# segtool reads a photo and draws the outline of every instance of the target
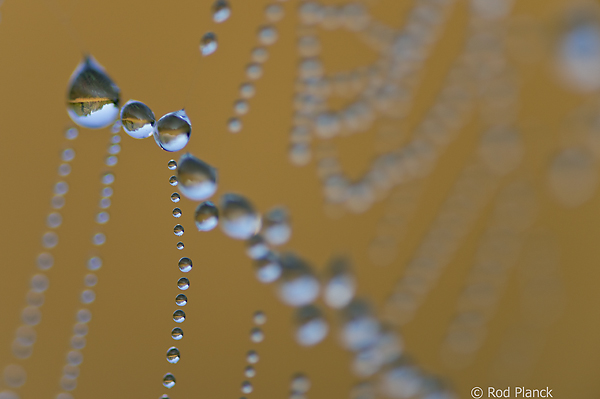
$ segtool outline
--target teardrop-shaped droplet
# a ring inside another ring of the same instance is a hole
[[[175,152],[184,148],[189,141],[192,129],[191,122],[184,109],[169,113],[161,117],[156,124],[156,128],[153,133],[156,142],[164,151]]]
[[[339,309],[344,307],[353,299],[356,288],[356,284],[354,276],[351,274],[349,262],[344,258],[336,258],[329,262],[327,273],[328,275],[327,280],[324,286],[323,297],[326,304],[333,308]]]
[[[179,289],[182,290],[187,290],[189,287],[190,282],[189,281],[187,278],[180,278],[177,284]]]
[[[177,175],[181,192],[187,197],[192,200],[199,201],[205,200],[211,197],[215,192],[217,188],[217,170],[211,166],[190,154],[186,152],[180,159],[177,171]]]
[[[203,35],[200,41],[200,46],[199,44],[200,51],[203,56],[207,56],[215,52],[218,46],[217,41],[216,35],[212,32],[208,32]]]
[[[175,327],[177,328],[173,328],[171,334],[172,338],[176,340],[179,340],[183,338],[183,331],[181,328]]]
[[[225,234],[233,238],[243,240],[248,239],[260,231],[261,221],[259,214],[254,209],[250,202],[246,198],[236,194],[226,194],[221,197],[220,203],[221,217],[221,221],[220,225]]]
[[[178,294],[176,297],[176,304],[179,306],[184,306],[186,305],[188,300],[185,294]]]
[[[183,323],[181,322],[185,321],[185,312],[182,310],[176,310],[173,314],[173,320],[178,323]]]
[[[322,341],[326,336],[329,329],[328,325],[321,312],[320,309],[312,305],[308,305],[298,309],[298,310],[295,316],[296,320],[296,331],[295,335],[298,343],[303,346],[312,346]]]
[[[176,380],[174,375],[170,373],[168,373],[164,375],[163,380],[163,385],[167,388],[171,388],[176,385]]]
[[[280,298],[287,304],[291,306],[302,306],[307,305],[315,300],[319,292],[319,283],[306,262],[294,254],[287,253],[281,256],[282,273],[278,289]]]
[[[213,18],[214,22],[219,23],[223,22],[229,18],[231,14],[231,8],[229,4],[226,0],[216,0],[212,6]]]
[[[195,220],[196,226],[199,231],[209,231],[213,229],[217,226],[218,222],[218,209],[213,203],[209,201],[205,201],[198,206],[195,213]]]
[[[121,109],[120,117],[123,130],[130,136],[137,139],[142,139],[147,138],[153,135],[156,122],[155,116],[151,109],[143,103],[135,100],[129,100]]]
[[[190,258],[186,257],[182,257],[179,261],[178,264],[179,270],[186,273],[192,270],[192,261]]]
[[[72,120],[77,124],[86,128],[97,129],[106,127],[113,123],[117,117],[119,112],[119,104],[120,90],[113,81],[109,78],[104,69],[93,57],[88,55],[84,59],[78,66],[73,73],[70,79],[67,97],[67,111]]]
[[[275,246],[284,244],[288,241],[291,235],[291,228],[289,222],[289,216],[287,210],[281,207],[277,207],[266,213],[263,219],[263,226],[262,233],[266,241],[270,244]]]
[[[168,349],[166,356],[168,362],[172,364],[176,364],[180,359],[180,353],[179,349],[175,347],[172,347]]]

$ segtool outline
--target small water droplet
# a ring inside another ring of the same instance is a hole
[[[153,135],[154,129],[156,122],[155,116],[151,109],[148,106],[141,102],[133,100],[130,100],[122,107],[120,115],[122,126],[126,133],[130,136],[136,139],[142,139],[147,138]]]
[[[76,317],[79,322],[83,323],[87,323],[91,320],[92,316],[91,311],[88,309],[80,309],[77,313]]]
[[[255,368],[253,366],[249,365],[245,368],[244,375],[248,378],[253,378],[256,374]]]
[[[73,140],[78,137],[78,129],[74,127],[70,127],[72,128],[68,128],[65,132],[65,137],[69,140]]]
[[[272,45],[277,40],[278,36],[277,30],[273,26],[267,25],[269,26],[264,26],[258,29],[258,40],[260,44],[265,45]]]
[[[176,310],[173,314],[173,320],[178,323],[183,323],[181,322],[185,321],[185,312],[182,310]]]
[[[169,184],[172,186],[176,186],[178,183],[177,177],[175,176],[171,176],[169,179]]]
[[[167,388],[171,388],[176,385],[176,380],[174,375],[170,373],[168,373],[164,375],[163,380],[163,385]]]
[[[253,387],[251,383],[248,381],[244,381],[242,384],[242,385],[241,389],[244,394],[248,394],[252,392],[253,391]]]
[[[109,215],[108,212],[104,211],[100,212],[99,212],[96,217],[96,220],[98,224],[103,224],[107,223],[109,219]]]
[[[233,133],[237,133],[241,131],[242,125],[241,121],[239,118],[233,117],[227,121],[228,130]]]
[[[279,282],[279,296],[284,302],[291,306],[302,306],[307,305],[315,300],[319,292],[319,282],[312,273],[310,267],[299,257],[291,253],[286,253],[281,257],[282,273],[282,277]]]
[[[269,248],[266,244],[263,238],[260,234],[256,234],[248,239],[246,242],[246,254],[252,259],[257,260],[263,258],[267,256],[269,252]]]
[[[308,378],[308,377],[301,373],[296,373],[296,374],[292,376],[291,387],[291,391],[304,394],[305,393],[307,393],[310,388],[311,384],[309,379]]]
[[[176,304],[179,306],[184,306],[186,305],[188,300],[185,294],[178,294],[176,297]]]
[[[177,284],[179,289],[182,290],[187,290],[189,287],[189,283],[190,285],[189,279],[185,278],[180,278]]]
[[[208,32],[203,35],[200,41],[200,51],[203,56],[207,56],[215,52],[218,46],[217,41],[216,35],[212,32]]]
[[[236,194],[229,193],[222,196],[220,200],[221,220],[220,226],[225,233],[232,238],[245,240],[256,234],[260,229],[261,225],[261,221],[260,217],[251,204],[246,198]]]
[[[174,152],[181,150],[188,144],[192,129],[191,122],[184,109],[166,114],[159,119],[153,132],[156,143],[165,151]]]
[[[249,80],[255,80],[259,79],[262,75],[263,71],[261,64],[257,63],[251,63],[246,66],[246,75]]]
[[[219,214],[218,209],[213,203],[209,201],[205,201],[198,206],[195,213],[195,220],[196,226],[199,231],[209,231],[213,229],[217,226],[218,222]]]
[[[268,58],[268,54],[269,56],[267,49],[264,47],[260,46],[254,48],[251,53],[251,58],[254,62],[258,63],[262,63],[266,61]]]
[[[47,223],[48,227],[53,228],[59,227],[61,225],[62,221],[62,217],[59,213],[55,212],[48,214],[47,221]]]
[[[52,255],[44,252],[45,253],[40,253],[37,258],[37,265],[40,270],[46,270],[50,269],[53,265],[54,259]]]
[[[229,4],[226,0],[216,0],[213,4],[212,9],[214,22],[219,23],[223,22],[229,18],[231,14],[231,8]]]
[[[118,160],[119,159],[115,156],[108,156],[105,161],[105,164],[108,166],[113,166],[117,164]]]
[[[312,305],[308,305],[298,309],[295,317],[297,326],[295,335],[298,343],[303,346],[312,346],[317,344],[325,338],[329,330],[328,325],[322,315],[321,311],[316,307]]]
[[[355,280],[353,276],[350,272],[350,266],[348,261],[343,258],[337,258],[330,261],[327,272],[329,276],[324,287],[323,297],[326,304],[333,308],[340,309],[348,305],[354,296],[356,288]]]
[[[280,277],[282,272],[282,268],[279,257],[274,253],[269,251],[266,255],[258,259],[254,262],[254,266],[257,278],[260,282],[265,283],[270,283],[276,281]]]
[[[71,166],[68,164],[61,164],[59,167],[59,172],[57,173],[61,176],[68,176],[71,172]]]
[[[178,224],[175,226],[174,227],[174,234],[177,236],[182,236],[184,234],[184,230],[182,225]]]
[[[102,265],[102,261],[101,258],[97,257],[93,257],[89,259],[87,264],[89,270],[94,271],[100,269]]]
[[[248,99],[254,96],[255,92],[255,86],[251,83],[247,82],[240,85],[240,97],[244,99]]]
[[[380,325],[373,314],[370,305],[362,300],[355,299],[343,309],[341,315],[343,320],[341,330],[341,339],[345,347],[353,351],[359,351],[373,346],[377,341],[380,335]]]
[[[98,280],[97,276],[95,274],[89,273],[84,278],[84,285],[88,287],[92,287],[96,285]]]
[[[259,343],[263,341],[264,339],[264,335],[263,331],[259,328],[257,327],[255,327],[251,329],[250,336],[251,341],[255,343]]]
[[[170,197],[172,201],[172,202],[176,203],[180,201],[180,195],[176,192],[174,193],[172,193]]]
[[[25,369],[21,365],[13,364],[9,364],[4,368],[3,373],[5,383],[10,387],[15,388],[21,387],[25,383],[27,376]]]
[[[267,5],[265,9],[265,17],[271,22],[276,22],[282,19],[284,14],[283,9],[283,7],[279,4],[274,4]]]
[[[291,233],[291,229],[289,221],[289,215],[286,209],[282,207],[277,207],[266,213],[263,219],[263,225],[262,234],[267,242],[271,245],[276,246],[284,244],[290,239]]]
[[[175,327],[177,328],[173,328],[171,334],[172,338],[176,340],[179,340],[183,338],[183,331],[181,328]]]
[[[175,347],[172,347],[168,349],[166,356],[168,362],[172,364],[177,364],[180,359],[180,353],[179,349]]]
[[[107,173],[103,175],[101,179],[102,183],[106,185],[109,185],[115,182],[115,178],[114,174],[110,173]]]
[[[259,356],[257,352],[253,350],[251,350],[247,352],[246,361],[251,364],[256,364],[259,360]]]
[[[70,79],[67,97],[67,111],[72,120],[77,124],[84,127],[95,129],[107,127],[116,119],[119,111],[119,100],[120,90],[107,75],[103,67],[91,56],[85,56],[84,60],[80,63],[73,73]]]
[[[174,208],[172,212],[172,215],[176,218],[177,218],[181,217],[182,213],[181,209],[179,208]]]
[[[80,299],[83,304],[88,304],[94,302],[95,298],[95,293],[93,290],[87,289],[82,292]]]
[[[179,260],[178,265],[180,271],[184,272],[188,272],[192,270],[193,264],[192,266],[192,261],[190,258],[186,257],[183,257]]]
[[[54,232],[46,232],[42,237],[42,245],[46,248],[51,249],[49,248],[54,248],[58,243],[58,235]]]
[[[175,170],[177,167],[177,162],[175,160],[171,159],[168,163],[168,165],[167,165],[169,170]]]
[[[72,161],[73,160],[75,156],[75,152],[73,149],[69,148],[68,148],[64,150],[63,151],[61,157],[63,161],[68,162]]]
[[[183,250],[184,248],[184,243],[182,242],[178,242],[176,245],[177,249],[179,250]]]
[[[31,278],[30,282],[30,286],[33,291],[38,292],[42,292],[46,291],[49,285],[49,279],[46,275],[42,274],[36,274]]]
[[[258,325],[262,325],[266,323],[266,316],[264,312],[262,311],[256,311],[253,316],[253,322]]]
[[[83,355],[80,351],[72,350],[74,351],[69,351],[67,355],[67,363],[73,366],[79,366],[83,361]]]
[[[92,238],[92,240],[93,244],[98,246],[102,245],[106,242],[106,238],[105,234],[101,233],[96,233]]]
[[[177,170],[177,176],[180,183],[180,189],[183,194],[191,200],[200,201],[207,199],[213,195],[217,188],[217,173],[216,169],[192,155],[188,153],[182,156],[179,161],[179,166]]]
[[[242,99],[241,100],[237,100],[234,104],[234,112],[239,115],[243,115],[247,113],[249,109],[249,106],[247,101]]]

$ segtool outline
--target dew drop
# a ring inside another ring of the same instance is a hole
[[[258,46],[253,49],[251,53],[251,58],[254,62],[258,63],[262,63],[265,62],[268,58],[268,52],[266,48],[262,46]]]
[[[185,321],[185,312],[182,310],[176,310],[173,314],[173,320],[178,323],[183,323],[181,322]]]
[[[73,149],[69,148],[68,148],[64,150],[63,151],[61,155],[61,159],[66,162],[69,162],[73,160],[75,156],[75,152]]]
[[[228,120],[227,124],[228,130],[232,133],[237,133],[241,131],[242,125],[241,121],[239,118],[233,117]]]
[[[183,257],[179,260],[178,265],[180,271],[184,272],[188,272],[192,270],[192,261],[190,258],[186,257]]]
[[[219,214],[218,209],[213,203],[209,201],[205,201],[198,206],[195,213],[195,220],[196,226],[199,231],[209,231],[213,229],[217,226],[218,222]]]
[[[176,340],[181,340],[183,337],[183,331],[181,328],[175,327],[177,328],[173,328],[171,334],[172,338]]]
[[[89,270],[94,271],[100,269],[102,265],[102,261],[101,258],[97,257],[93,257],[88,260],[87,266]]]
[[[254,96],[255,92],[255,87],[252,83],[246,82],[248,83],[243,83],[240,87],[240,96],[245,99],[248,99]]]
[[[248,394],[252,392],[253,391],[253,387],[252,385],[249,381],[245,381],[242,383],[241,390],[244,394]]]
[[[274,253],[269,251],[266,255],[258,259],[254,263],[255,272],[258,280],[263,283],[270,283],[276,281],[280,277],[282,272],[282,268],[279,257]]]
[[[53,265],[54,259],[52,255],[44,252],[45,253],[40,253],[37,258],[37,265],[40,270],[46,270],[50,269]]]
[[[174,152],[181,150],[188,144],[192,129],[191,122],[184,109],[166,114],[159,119],[153,132],[156,143],[165,151]]]
[[[272,26],[264,26],[258,29],[258,40],[260,44],[265,45],[271,45],[276,42],[276,41],[278,37],[277,30]]]
[[[257,352],[253,350],[251,350],[247,352],[246,361],[251,364],[256,364],[259,360],[259,356]]]
[[[62,217],[59,213],[55,212],[48,214],[47,221],[47,223],[48,227],[52,228],[56,228],[60,226],[62,222]]]
[[[208,32],[203,35],[200,41],[200,51],[203,56],[207,56],[215,52],[218,46],[217,41],[216,35],[212,32]]]
[[[304,394],[307,393],[310,388],[311,384],[309,379],[308,378],[308,377],[301,373],[297,373],[292,377],[291,386],[291,391]]]
[[[171,176],[169,179],[169,184],[172,186],[177,186],[178,182],[178,181],[176,176]]]
[[[176,297],[176,304],[179,306],[184,306],[186,305],[188,300],[185,294],[178,294]]]
[[[229,4],[226,0],[216,0],[213,4],[212,8],[213,18],[214,22],[219,23],[226,21],[230,17],[231,13],[231,8]]]
[[[85,56],[84,60],[80,63],[73,73],[70,79],[67,97],[67,111],[72,120],[79,125],[87,128],[96,129],[107,127],[116,119],[119,111],[119,100],[120,90],[107,75],[103,67],[91,56]]]
[[[172,201],[172,202],[176,203],[180,201],[180,196],[179,194],[175,192],[176,193],[172,193],[170,197]]]
[[[342,317],[343,321],[341,329],[341,336],[342,342],[346,348],[355,351],[363,350],[372,346],[376,343],[380,335],[380,325],[372,312],[370,307],[365,301],[355,299],[342,310]]]
[[[142,139],[147,138],[153,135],[154,129],[156,122],[155,116],[151,109],[143,103],[135,100],[129,100],[121,109],[120,117],[123,129],[130,136],[136,139]]]
[[[256,375],[256,371],[254,367],[250,365],[249,365],[245,368],[244,373],[244,375],[248,378],[252,378]]]
[[[256,311],[253,316],[253,322],[258,325],[262,325],[266,323],[266,316],[264,312],[262,311]]]
[[[249,108],[248,102],[246,100],[240,99],[242,100],[237,100],[234,104],[234,112],[239,115],[244,115],[248,112]]]
[[[35,330],[32,326],[22,325],[16,331],[16,337],[20,344],[26,346],[30,346],[34,344],[36,340],[37,335]]]
[[[282,19],[284,14],[282,5],[276,4],[269,4],[265,9],[265,15],[267,19],[271,22],[276,22]]]
[[[190,285],[189,279],[185,278],[180,278],[177,284],[179,289],[182,290],[187,290],[189,287],[189,283]]]
[[[328,267],[328,277],[324,286],[323,297],[326,304],[333,308],[339,309],[348,305],[354,296],[356,288],[356,283],[354,278],[350,271],[350,267],[348,261],[343,258],[332,259]]]
[[[286,253],[281,257],[282,273],[282,277],[279,282],[278,292],[281,299],[287,304],[291,306],[302,306],[307,305],[315,300],[319,292],[319,284],[316,278],[312,273],[310,267],[299,257],[291,253]]]
[[[277,207],[268,212],[263,219],[263,225],[262,234],[267,242],[272,245],[276,246],[284,244],[290,239],[291,233],[291,229],[289,221],[289,215],[286,209],[281,207]]]
[[[184,230],[182,225],[178,224],[175,226],[174,227],[174,234],[177,236],[182,236],[184,234]]]
[[[266,257],[269,253],[269,248],[260,234],[256,234],[248,239],[246,242],[246,254],[252,259],[257,260]]]
[[[210,198],[215,192],[217,188],[217,170],[208,164],[186,152],[179,160],[179,166],[177,170],[177,175],[180,185],[180,189],[182,193],[191,200],[200,201]]]
[[[58,243],[58,235],[54,232],[46,232],[42,237],[42,245],[46,248],[51,249],[49,248],[54,248]]]
[[[171,388],[176,385],[176,380],[174,375],[170,373],[168,373],[164,375],[163,380],[163,385],[167,388]]]
[[[87,323],[91,320],[92,316],[91,311],[88,309],[80,309],[77,313],[76,317],[79,322],[83,323]]]
[[[303,346],[312,346],[317,344],[325,338],[328,332],[329,328],[327,323],[322,315],[322,312],[316,307],[312,305],[308,305],[298,309],[295,317],[297,326],[295,335],[298,343]]]
[[[263,341],[264,339],[264,335],[263,331],[259,328],[257,327],[255,327],[251,329],[250,336],[251,341],[255,343],[259,343]]]
[[[178,250],[182,250],[184,249],[184,245],[183,242],[178,242],[176,245],[176,246]]]
[[[65,137],[69,140],[73,140],[77,138],[79,133],[77,128],[73,127],[69,128],[65,131]]]
[[[244,240],[249,238],[256,234],[260,230],[261,222],[260,217],[251,204],[246,198],[236,194],[229,193],[222,196],[220,200],[221,220],[220,226],[225,233],[232,238]]]
[[[181,217],[182,213],[180,208],[174,208],[172,212],[172,215],[176,218],[177,218]]]
[[[27,376],[25,369],[21,365],[13,364],[9,364],[4,368],[3,373],[4,380],[6,384],[10,387],[15,388],[21,387],[25,383]]]
[[[31,278],[30,285],[32,290],[36,292],[42,292],[46,291],[49,285],[49,279],[46,275],[42,274],[36,274]]]
[[[175,347],[172,347],[168,349],[166,356],[168,362],[172,364],[177,364],[180,359],[180,353],[179,349]]]
[[[177,162],[175,160],[171,159],[168,163],[167,166],[169,170],[175,170],[177,167]]]

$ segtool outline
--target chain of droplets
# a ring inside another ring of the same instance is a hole
[[[83,355],[81,351],[86,345],[86,337],[89,329],[88,324],[92,317],[91,310],[87,307],[97,299],[94,289],[98,281],[97,272],[101,267],[103,262],[100,256],[94,255],[87,260],[86,267],[88,272],[83,278],[83,289],[80,295],[80,301],[83,307],[77,310],[75,317],[76,322],[73,327],[73,334],[70,339],[70,348],[66,356],[66,362],[62,370],[62,375],[60,379],[60,386],[63,391],[56,395],[56,399],[74,399],[69,392],[75,390],[80,372],[79,367],[83,361]],[[101,231],[109,220],[108,210],[111,204],[111,198],[113,194],[113,185],[115,178],[113,171],[106,171],[101,177],[100,199],[95,219],[98,230],[93,234],[91,239],[93,247],[100,247],[106,243],[106,235]],[[107,154],[105,158],[105,166],[110,169],[117,164],[121,148],[120,144],[121,138],[119,133],[121,126],[120,122],[116,122],[111,128],[112,133],[107,150]]]
[[[256,374],[255,366],[259,359],[258,351],[251,349],[246,354],[246,360],[247,364],[244,370],[244,375],[246,379],[241,383],[241,392],[244,394],[250,394],[253,390],[253,386],[249,379],[253,378]],[[253,316],[254,327],[250,331],[250,340],[254,343],[261,343],[264,339],[264,333],[260,326],[264,325],[267,319],[263,311],[256,311]]]
[[[37,335],[34,327],[41,322],[42,313],[40,309],[44,302],[44,292],[49,288],[49,279],[47,274],[54,264],[54,258],[50,251],[58,245],[59,237],[56,230],[62,223],[62,217],[60,211],[65,206],[65,197],[68,191],[67,177],[71,172],[71,162],[75,156],[75,152],[70,146],[61,151],[61,163],[58,169],[59,180],[53,187],[53,196],[51,200],[51,210],[46,219],[46,225],[50,230],[42,234],[42,247],[47,250],[39,254],[36,261],[38,272],[33,275],[30,280],[30,287],[26,295],[26,305],[21,314],[22,325],[15,330],[15,338],[11,345],[11,351],[15,359],[28,359],[32,354]],[[20,388],[26,381],[26,372],[23,366],[19,364],[9,364],[3,369],[5,383],[12,388]],[[68,128],[65,133],[65,137],[68,143],[77,138],[79,131],[75,128]],[[1,398],[18,398],[17,394],[11,391],[0,392]]]

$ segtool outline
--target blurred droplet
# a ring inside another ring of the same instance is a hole
[[[200,43],[200,51],[203,56],[207,56],[215,52],[218,46],[217,41],[216,35],[212,32],[207,32],[202,36]]]
[[[220,200],[221,220],[220,225],[222,229],[229,237],[243,240],[248,239],[254,235],[260,230],[261,222],[260,217],[251,204],[246,198],[236,194],[229,193],[222,196]]]
[[[267,242],[271,245],[277,246],[286,243],[289,239],[291,235],[291,228],[289,220],[289,215],[286,209],[282,207],[277,207],[264,214],[263,221],[262,234]]]
[[[323,296],[325,303],[329,306],[337,309],[345,307],[352,299],[355,293],[356,287],[356,282],[354,277],[351,273],[348,261],[344,258],[336,258],[329,262],[327,273],[328,275],[327,280],[324,285]]]
[[[315,300],[319,292],[319,283],[311,271],[311,269],[306,262],[294,254],[287,253],[281,256],[282,273],[278,288],[278,293],[280,297],[286,304],[296,307],[307,305]]]
[[[322,341],[326,336],[329,329],[328,325],[321,312],[318,308],[312,305],[308,305],[300,308],[296,311],[295,320],[296,318],[296,331],[295,335],[298,343],[303,346],[312,346]]]
[[[231,14],[231,8],[227,0],[216,0],[213,4],[212,9],[214,22],[219,23],[223,22],[229,18]]]

